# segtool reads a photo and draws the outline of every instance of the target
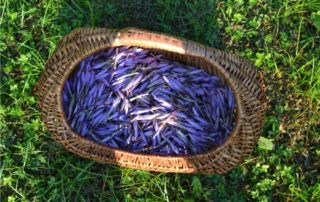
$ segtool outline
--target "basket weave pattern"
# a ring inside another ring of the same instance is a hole
[[[176,38],[168,35],[132,28],[127,28],[119,30],[113,30],[101,28],[78,28],[60,40],[56,50],[47,62],[45,69],[35,88],[39,101],[39,105],[42,111],[42,118],[48,129],[52,133],[55,140],[60,143],[68,150],[78,155],[101,162],[115,164],[120,166],[162,172],[193,173],[225,173],[244,160],[252,150],[259,136],[264,120],[264,113],[266,105],[265,88],[262,75],[247,61],[233,54],[228,53],[187,40]],[[168,58],[189,65],[204,69],[223,78],[233,91],[236,101],[236,125],[225,143],[204,153],[182,156],[163,156],[148,154],[139,154],[112,148],[94,142],[80,136],[69,126],[65,117],[62,104],[62,92],[65,81],[83,59],[92,54],[115,46],[138,46],[162,54]]]

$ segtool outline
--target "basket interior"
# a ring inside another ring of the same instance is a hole
[[[227,80],[225,79],[223,74],[218,71],[214,66],[214,65],[203,58],[199,57],[191,56],[168,51],[164,50],[156,49],[147,49],[154,54],[161,54],[167,59],[178,62],[184,65],[194,66],[194,67],[203,69],[207,72],[212,75],[216,75],[221,78],[221,83],[230,87]],[[80,61],[73,69],[69,76],[70,77],[77,71],[80,64],[87,56],[94,55],[100,52],[102,50],[95,52],[88,55],[81,60]],[[221,146],[233,135],[233,131],[231,131],[229,135],[225,138],[223,144],[221,144],[211,148],[210,150],[214,150]],[[239,116],[237,111],[235,107],[233,114],[233,122],[236,122],[238,116]],[[69,122],[68,123],[69,125],[74,131],[76,133],[81,137],[81,135],[71,126]],[[194,154],[199,154],[209,152],[207,151],[203,152],[198,152]],[[235,128],[237,123],[234,123],[233,129]],[[102,145],[107,147],[109,146],[107,145]],[[179,156],[182,154],[179,154],[175,156]],[[143,154],[143,151],[139,153]],[[119,148],[120,150],[123,148]],[[107,49],[104,50],[108,50],[108,47]],[[64,82],[63,87],[65,84]],[[143,48],[146,49],[148,48]]]

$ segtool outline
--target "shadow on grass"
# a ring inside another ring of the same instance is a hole
[[[222,47],[219,37],[219,33],[218,24],[216,20],[216,4],[215,0],[194,2],[173,0],[175,1],[164,1],[142,0],[130,1],[120,0],[102,1],[104,0],[90,1],[71,1],[65,2],[61,10],[57,23],[61,26],[61,30],[63,35],[67,34],[74,29],[78,27],[97,27],[114,28],[134,27],[147,29],[153,31],[157,31],[174,35],[192,40],[211,46],[218,48]]]

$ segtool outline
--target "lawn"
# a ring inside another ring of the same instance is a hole
[[[207,0],[191,1],[169,0],[137,0],[133,1],[115,0],[69,0],[0,0],[0,151],[1,155],[0,176],[0,201],[189,201],[320,201],[320,99],[320,0]],[[250,60],[264,75],[267,88],[268,107],[266,113],[266,119],[259,142],[252,153],[243,163],[225,175],[197,175],[157,173],[123,168],[99,163],[79,157],[66,151],[62,146],[54,142],[41,120],[36,98],[32,94],[32,90],[44,69],[45,62],[54,50],[59,39],[77,27],[97,27],[122,28],[127,26],[143,28],[179,36],[230,52],[235,53]]]

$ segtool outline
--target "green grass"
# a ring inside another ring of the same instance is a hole
[[[320,4],[318,0],[284,0],[274,1],[264,0],[188,1],[168,0],[104,1],[48,0],[44,1],[26,0],[0,0],[0,98],[0,151],[1,155],[0,176],[0,201],[248,201],[320,201],[320,120],[319,108],[320,104]],[[68,152],[52,140],[40,118],[40,114],[36,99],[31,94],[32,89],[44,68],[45,62],[53,51],[59,39],[76,27],[98,27],[121,28],[127,26],[133,26],[167,33],[182,37],[238,54],[248,59],[258,67],[264,74],[267,86],[268,101],[267,116],[259,143],[251,155],[240,165],[225,175],[205,175],[166,174],[127,169],[99,163],[81,158]]]

